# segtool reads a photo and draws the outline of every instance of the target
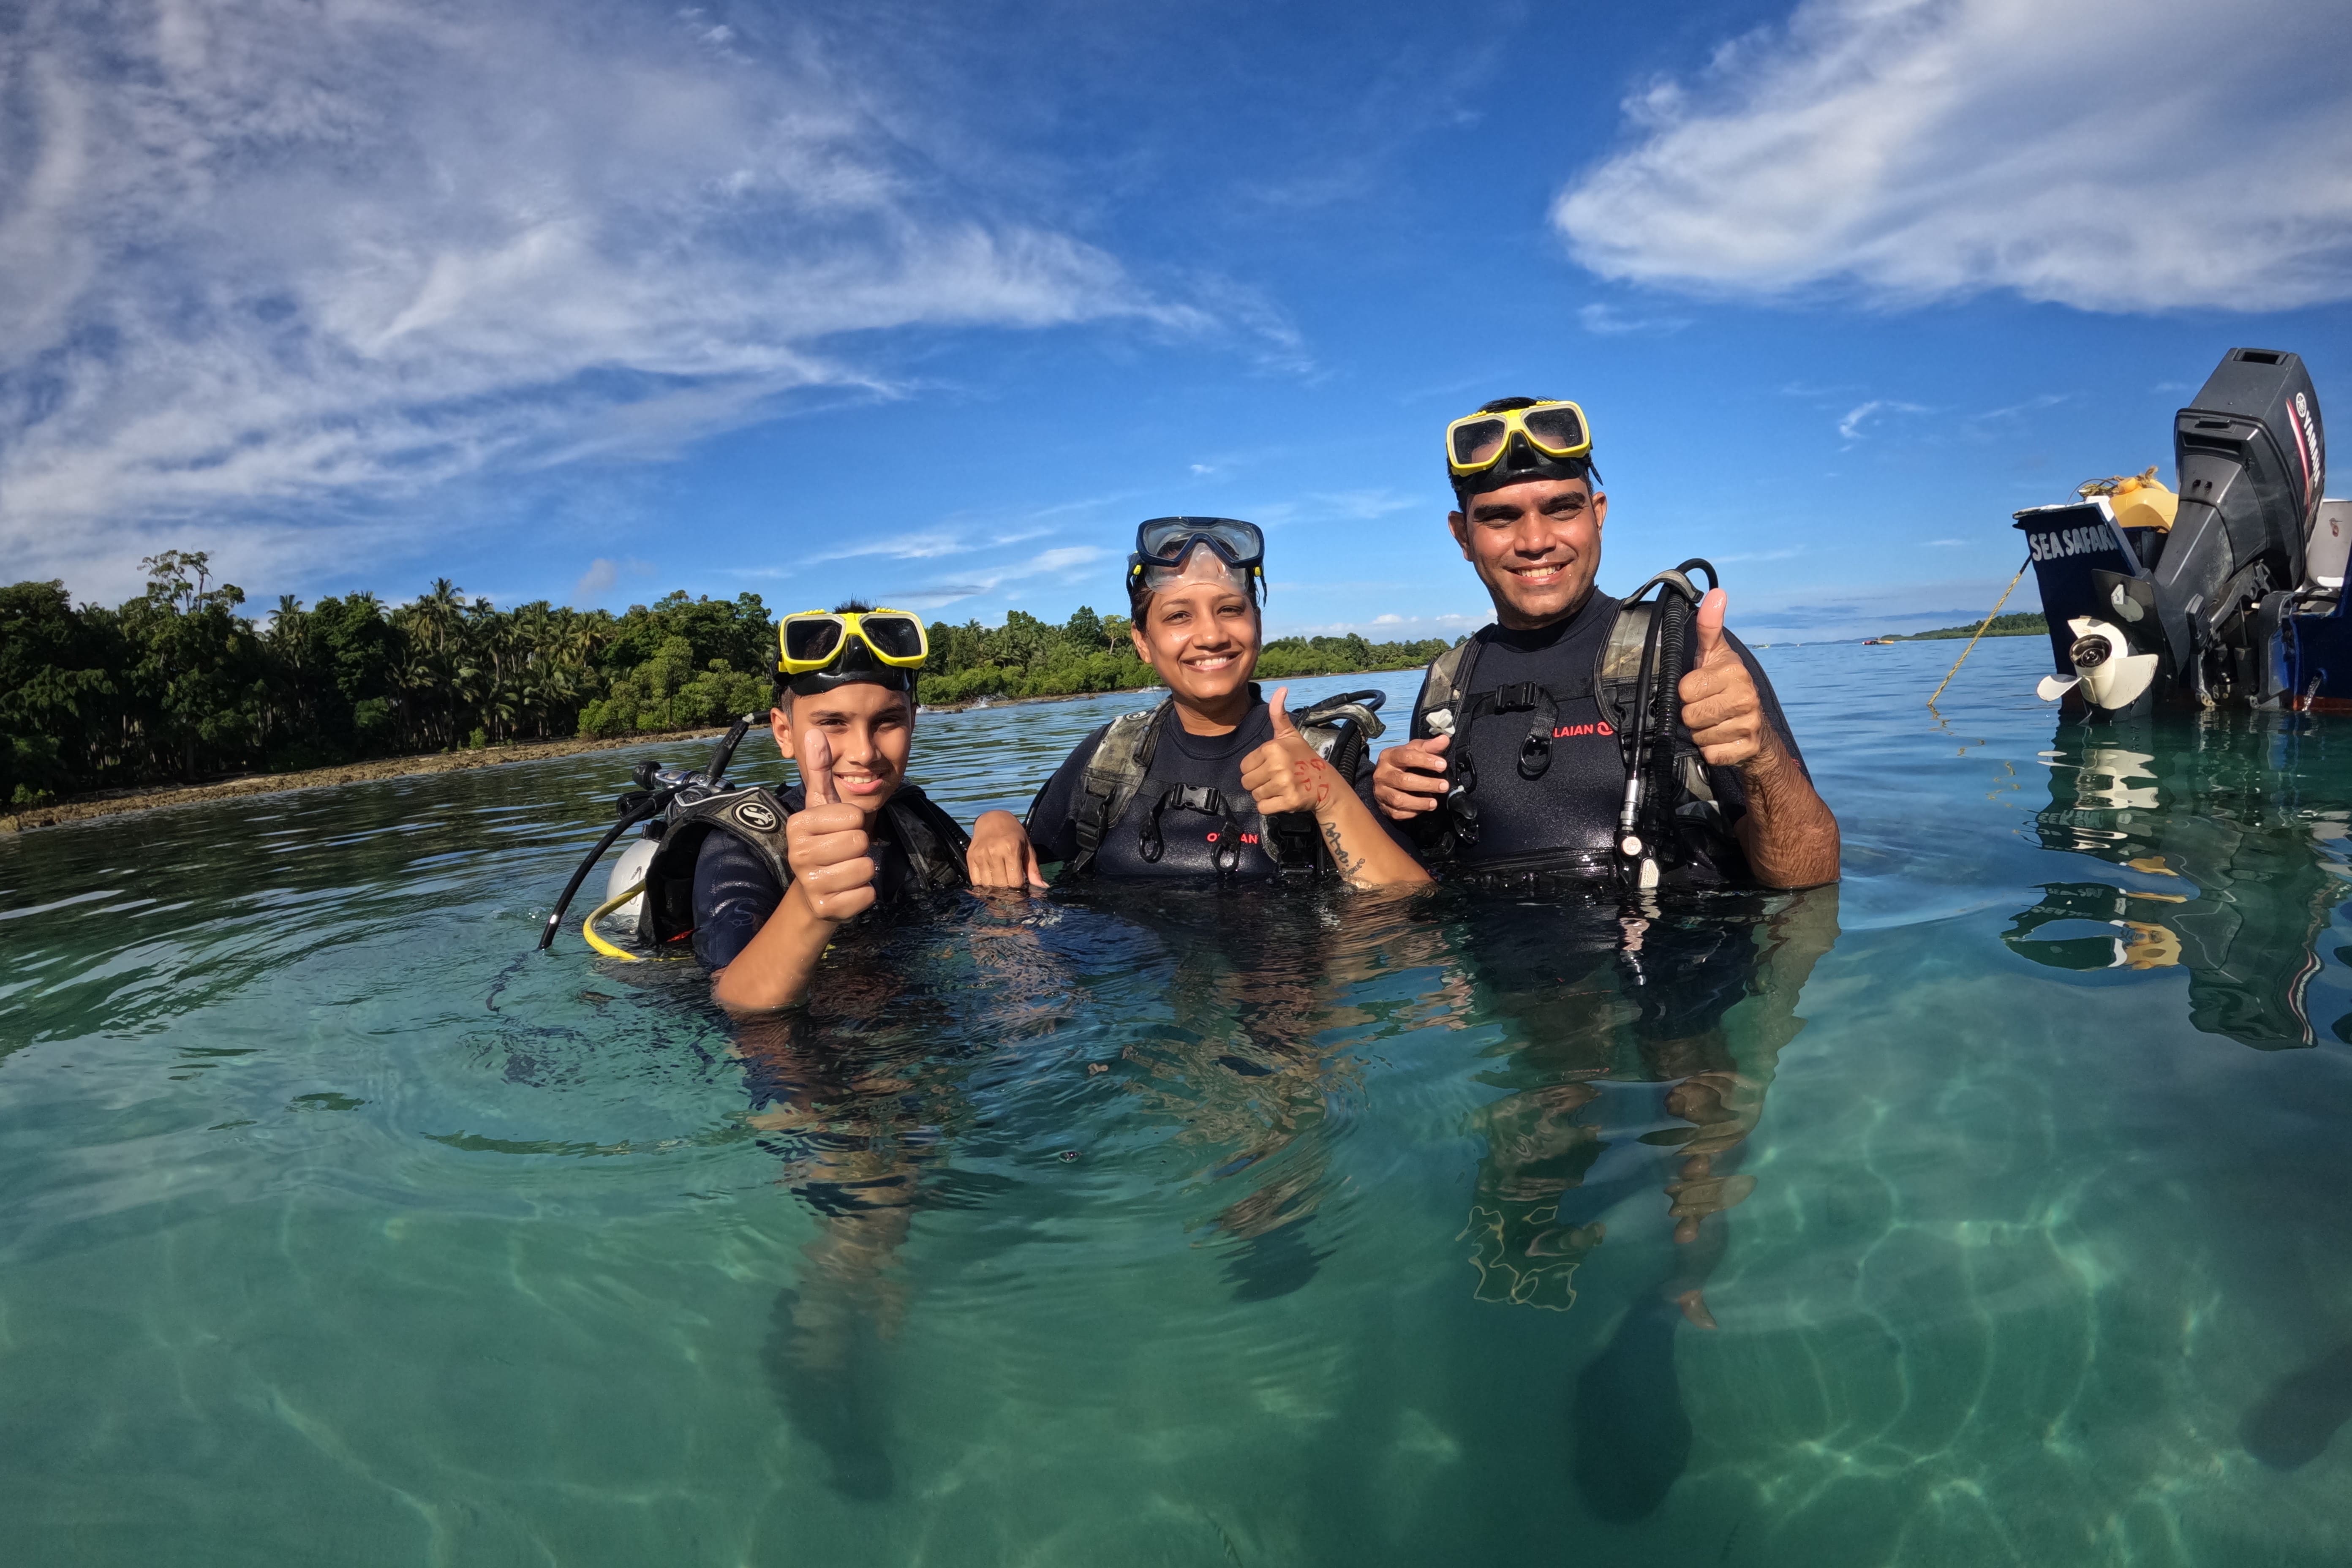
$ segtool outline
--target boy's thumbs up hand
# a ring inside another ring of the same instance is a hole
[[[1270,700],[1273,737],[1244,759],[1241,775],[1261,815],[1325,811],[1339,792],[1352,786],[1318,755],[1293,724],[1286,709],[1287,686],[1276,689]]]
[[[1745,766],[1780,750],[1778,740],[1765,721],[1755,682],[1723,627],[1728,595],[1717,587],[1703,596],[1694,625],[1696,658],[1678,687],[1683,718],[1707,764]]]
[[[805,900],[817,919],[830,922],[844,921],[871,906],[877,895],[874,884],[877,869],[863,809],[837,801],[831,779],[832,752],[824,732],[812,729],[802,736],[796,757],[804,782],[805,807],[789,817],[786,827],[787,858],[793,879],[793,891]]]

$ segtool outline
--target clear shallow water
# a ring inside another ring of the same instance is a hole
[[[691,971],[530,952],[539,922],[625,773],[613,754],[166,812],[0,841],[0,1507],[13,1563],[2336,1563],[2352,1555],[2352,1436],[2313,1449],[2352,1399],[2345,894],[2352,729],[2244,716],[2085,740],[2031,698],[2042,642],[1983,644],[1936,716],[1920,708],[1954,645],[1773,649],[1765,655],[1848,840],[1842,890],[1669,910],[1629,944],[1616,910],[1338,896],[1056,898],[843,952],[857,967],[789,1024],[730,1032]],[[1118,698],[926,718],[916,772],[960,813],[1013,804]],[[1672,1300],[1695,1289],[1718,1327],[1694,1327]]]

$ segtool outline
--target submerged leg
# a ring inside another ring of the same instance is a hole
[[[777,1294],[763,1357],[772,1387],[793,1428],[823,1450],[830,1466],[829,1484],[845,1496],[877,1501],[891,1495],[895,1482],[879,1388],[879,1351],[872,1322],[838,1301],[805,1300],[799,1293],[786,1289]]]
[[[2247,1415],[2242,1427],[2242,1439],[2248,1452],[2265,1465],[2283,1470],[2299,1468],[2322,1453],[2338,1430],[2352,1415],[2352,1342],[2346,1343],[2280,1380]]]
[[[1630,1309],[1609,1344],[1579,1376],[1570,1412],[1575,1451],[1573,1479],[1588,1508],[1598,1517],[1616,1523],[1639,1520],[1655,1511],[1687,1466],[1694,1430],[1684,1405],[1675,1358],[1676,1331],[1686,1322],[1713,1328],[1700,1292],[1727,1246],[1727,1229],[1719,1215],[1701,1223],[1694,1241],[1682,1245],[1668,1278]]]

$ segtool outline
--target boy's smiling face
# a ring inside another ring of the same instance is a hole
[[[912,741],[913,704],[909,694],[861,680],[808,695],[786,694],[782,705],[772,710],[771,728],[782,756],[798,762],[801,738],[813,731],[823,734],[831,751],[831,784],[838,800],[873,813],[889,799],[903,780]]]

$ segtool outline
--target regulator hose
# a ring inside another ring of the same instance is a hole
[[[645,885],[641,879],[595,908],[583,921],[582,929],[583,939],[592,949],[605,957],[630,963],[646,962],[641,956],[628,952],[606,941],[595,930],[596,921],[643,892]]]
[[[1629,739],[1626,787],[1621,803],[1618,847],[1624,869],[1640,888],[1655,887],[1659,875],[1659,856],[1670,837],[1677,783],[1675,742],[1681,711],[1680,682],[1688,670],[1694,645],[1693,627],[1702,594],[1688,574],[1695,570],[1705,574],[1710,591],[1720,584],[1712,563],[1695,558],[1651,579],[1624,602],[1630,605],[1657,589],[1658,596],[1645,636],[1633,711],[1633,732]]]
[[[550,948],[572,900],[598,860],[626,830],[665,809],[676,790],[672,789],[653,794],[635,809],[621,817],[600,839],[572,874],[543,929],[536,948],[542,952]]]

